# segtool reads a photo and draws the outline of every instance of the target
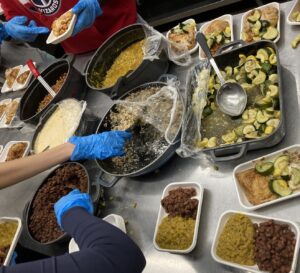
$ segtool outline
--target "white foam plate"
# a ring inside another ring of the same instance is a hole
[[[274,7],[278,9],[278,20],[277,25],[278,35],[276,39],[272,41],[275,43],[280,39],[280,7],[279,3],[275,2],[273,2],[268,4],[258,7],[260,8],[254,8],[257,9],[262,9],[266,7]],[[241,20],[241,25],[240,29],[241,29],[240,34],[240,38],[242,41],[242,34],[244,27],[244,22],[249,13],[254,10],[254,9],[253,9],[244,13]]]
[[[113,225],[121,230],[125,233],[126,233],[126,228],[124,218],[119,215],[113,214],[109,214],[111,215],[106,216],[103,220]],[[71,253],[76,252],[80,250],[77,244],[74,239],[75,238],[72,238],[69,243],[69,253]]]
[[[11,141],[7,143],[4,148],[3,151],[0,156],[0,162],[5,162],[9,150],[12,146],[13,145],[17,143],[26,143],[27,145],[25,150],[22,156],[23,157],[25,157],[29,152],[30,146],[30,142],[28,141]]]
[[[14,80],[12,87],[8,87],[6,79],[4,83],[4,84],[1,89],[1,93],[6,93],[12,91],[13,91],[13,86],[15,82]],[[23,65],[18,65],[20,66],[16,66],[11,69],[20,68],[20,71],[23,67]]]
[[[190,252],[195,248],[197,241],[200,219],[203,197],[204,190],[200,184],[192,182],[174,182],[166,186],[163,192],[161,199],[162,199],[168,195],[170,191],[180,187],[185,188],[195,188],[197,193],[195,197],[199,202],[198,201],[198,206],[195,226],[194,231],[193,241],[190,247],[184,250],[164,249],[159,247],[157,244],[155,239],[157,235],[158,229],[161,223],[162,219],[168,216],[164,208],[160,205],[159,211],[156,224],[153,240],[153,243],[156,249],[160,251],[175,253],[185,254]]]
[[[175,60],[178,60],[182,58],[187,55],[190,55],[197,51],[198,47],[199,49],[199,45],[196,41],[194,48],[191,49],[185,53],[181,55],[177,56],[176,56]],[[184,24],[190,23],[194,22],[195,24],[195,20],[191,18],[192,19],[188,19],[182,22]],[[169,30],[166,35],[166,36],[168,40],[169,35],[171,30]],[[197,25],[195,25],[195,35],[197,32]],[[169,43],[168,46],[168,52],[171,48],[171,46]],[[174,28],[173,26],[172,30]],[[196,34],[195,37],[196,39]]]
[[[25,82],[23,83],[25,84],[20,84],[15,80],[13,85],[12,87],[13,91],[18,91],[24,89],[28,86],[33,75],[29,68],[26,64],[25,66],[23,66],[20,70],[18,75],[16,79],[22,74],[23,73],[27,71],[30,71],[30,72]],[[35,64],[37,63],[33,62],[35,66],[37,65]]]
[[[10,248],[3,264],[5,266],[9,266],[10,264],[11,259],[13,255],[15,247],[16,247],[18,240],[21,234],[22,228],[22,223],[20,218],[14,217],[1,217],[0,219],[0,223],[11,221],[15,221],[19,224],[18,225],[16,232],[14,236],[14,238],[10,246]]]
[[[240,184],[237,178],[237,173],[250,169],[255,168],[256,161],[257,162],[262,160],[267,161],[273,160],[280,155],[285,151],[295,152],[296,151],[300,153],[300,144],[297,144],[280,150],[275,152],[244,163],[237,166],[235,168],[233,172],[233,180],[234,180],[237,193],[240,205],[244,208],[248,210],[254,210],[284,201],[290,199],[300,196],[300,189],[294,191],[291,195],[284,197],[278,197],[277,199],[266,202],[258,205],[254,205],[249,202],[246,196],[243,188]]]
[[[204,33],[211,23],[212,23],[217,20],[220,20],[228,22],[231,30],[231,42],[235,41],[234,40],[233,24],[233,20],[232,15],[228,14],[224,15],[215,19],[205,23],[201,26],[200,31],[201,32],[204,34]],[[200,60],[206,59],[207,58],[203,56],[205,55],[201,47],[200,45],[199,50],[199,56]],[[229,48],[224,51],[227,51],[231,49],[232,48]]]
[[[6,115],[5,112],[1,120],[0,121],[0,128],[4,128],[11,127],[11,125],[14,120],[16,116],[16,115],[13,117],[10,123],[11,124],[5,124],[6,120]],[[20,103],[21,98],[15,98],[14,101],[18,101]]]
[[[245,215],[249,217],[253,223],[257,223],[258,224],[272,219],[279,224],[287,224],[295,234],[296,241],[294,253],[293,260],[290,273],[295,272],[296,268],[299,249],[299,237],[300,231],[298,225],[291,221],[275,218],[267,217],[259,215],[236,211],[230,210],[223,213],[219,219],[217,229],[214,238],[213,244],[211,250],[211,254],[214,260],[219,263],[236,268],[249,272],[262,273],[266,273],[266,271],[260,271],[257,265],[253,266],[245,266],[230,262],[224,260],[217,255],[216,251],[220,235],[226,223],[230,216],[237,213]]]
[[[53,32],[54,31],[51,31],[46,41],[47,44],[58,44],[72,36],[72,32],[73,32],[76,21],[77,15],[73,13],[73,16],[70,23],[68,28],[66,32],[65,32],[59,36],[55,36]]]
[[[289,13],[287,17],[287,23],[290,25],[300,25],[300,22],[295,21],[292,17],[292,15],[295,11],[299,11],[300,13],[300,1],[298,0],[294,0],[294,3],[292,8]]]

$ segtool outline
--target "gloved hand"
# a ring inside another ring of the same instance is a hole
[[[102,15],[102,10],[100,6],[99,0],[79,0],[77,4],[72,8],[72,12],[76,14],[77,18],[75,26],[72,34],[73,36],[77,34],[84,29],[92,26],[95,20],[98,16]]]
[[[31,20],[27,26],[28,17],[24,16],[16,16],[9,21],[5,23],[4,22],[4,27],[3,29],[5,33],[4,34],[4,39],[8,38],[10,36],[14,39],[16,39],[28,42],[32,42],[37,38],[38,34],[44,34],[49,32],[49,29],[45,27],[37,27],[37,25],[35,21]]]
[[[125,154],[124,149],[125,141],[131,138],[132,134],[128,132],[124,131],[111,131],[107,132],[104,132],[100,134],[96,134],[85,137],[80,137],[72,136],[68,141],[75,145],[75,149],[74,149],[70,159],[74,161],[86,159],[100,159],[102,160],[111,157],[118,156],[122,156]]]
[[[55,214],[59,225],[61,226],[62,217],[64,213],[68,211],[70,209],[75,207],[79,207],[83,208],[88,212],[93,215],[93,208],[92,201],[89,194],[85,193],[81,193],[78,189],[74,189],[73,191],[59,199],[55,204],[54,207]]]

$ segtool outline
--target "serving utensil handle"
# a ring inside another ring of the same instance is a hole
[[[31,59],[29,59],[26,64],[27,64],[30,70],[37,79],[40,75],[39,71],[38,71],[33,62]]]

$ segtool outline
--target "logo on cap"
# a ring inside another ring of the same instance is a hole
[[[59,9],[61,4],[61,0],[31,0],[31,1],[35,8],[31,10],[39,11],[45,15],[52,15],[56,13]]]

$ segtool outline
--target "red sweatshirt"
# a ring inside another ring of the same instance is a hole
[[[101,6],[103,13],[102,15],[96,18],[93,26],[64,41],[61,44],[66,52],[76,54],[88,52],[97,49],[107,38],[120,29],[126,26],[136,22],[137,16],[135,0],[107,0]],[[36,21],[39,26],[47,26],[50,30],[53,21],[65,12],[73,7],[78,1],[76,0],[0,0],[3,9],[7,20],[11,19],[12,17],[21,15],[26,16],[30,19]]]

